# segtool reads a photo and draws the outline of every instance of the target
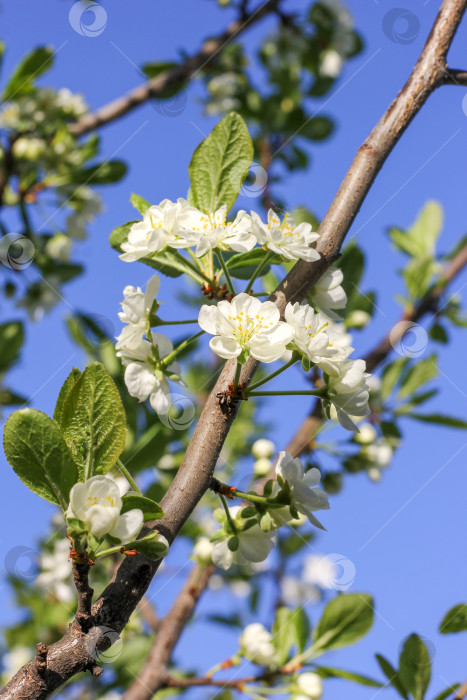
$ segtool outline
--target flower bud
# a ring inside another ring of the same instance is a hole
[[[258,439],[252,446],[252,452],[254,456],[258,460],[262,458],[271,458],[275,451],[275,445],[272,441],[265,439]]]

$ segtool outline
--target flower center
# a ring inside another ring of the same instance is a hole
[[[233,336],[241,345],[245,345],[250,340],[252,336],[264,330],[265,331],[273,325],[273,323],[266,323],[262,315],[258,314],[254,316],[249,316],[246,312],[240,311],[236,316],[232,316],[227,317],[236,325],[233,331]]]

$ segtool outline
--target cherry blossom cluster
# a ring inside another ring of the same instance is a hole
[[[253,211],[250,216],[245,210],[240,210],[232,222],[227,222],[227,209],[225,205],[213,212],[203,212],[192,206],[184,199],[179,198],[176,203],[166,199],[158,205],[150,206],[143,215],[143,220],[132,225],[129,232],[127,241],[120,246],[124,252],[120,258],[128,263],[152,254],[160,252],[166,248],[182,249],[195,248],[195,256],[200,258],[210,250],[216,249],[223,251],[231,250],[242,253],[248,252],[258,245],[264,247],[288,260],[302,259],[312,261],[319,259],[320,255],[311,245],[318,239],[318,234],[313,232],[310,224],[305,222],[297,225],[291,216],[286,214],[281,222],[279,217],[273,210],[269,210],[267,223],[262,222],[259,216]]]

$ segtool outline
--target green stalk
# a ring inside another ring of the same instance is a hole
[[[314,396],[323,397],[327,396],[327,387],[324,387],[316,390],[290,391],[269,391],[271,392],[263,391],[257,392],[255,391],[251,392],[247,391],[247,396],[281,396],[292,395],[290,396],[299,395],[307,395]]]
[[[254,282],[257,278],[262,270],[269,261],[274,255],[270,250],[267,255],[263,259],[256,269],[249,281],[245,291],[247,293],[249,292]]]
[[[174,349],[172,353],[163,358],[161,364],[165,367],[169,366],[178,354],[182,351],[190,344],[196,339],[204,333],[203,329],[181,343]]]
[[[178,250],[175,250],[175,254],[183,263],[185,265],[192,270],[195,274],[198,282],[200,277],[205,280],[208,284],[213,285],[213,280],[209,277],[198,267],[193,264],[186,258],[182,256]]]
[[[242,365],[237,361],[236,367],[234,380],[233,384],[234,390],[237,389],[239,383]]]
[[[226,280],[227,287],[232,295],[235,295],[235,290],[231,279],[225,262],[223,258],[221,250],[216,249],[215,253],[221,267]]]
[[[193,324],[198,322],[198,319],[189,320],[175,321],[167,321],[160,319],[156,317],[151,323],[151,327],[156,327],[164,325],[174,325]]]
[[[249,386],[249,390],[253,391],[258,387],[268,382],[277,376],[297,362],[299,358],[292,358],[291,360],[276,371],[272,373],[263,379]]]
[[[123,475],[128,481],[133,490],[137,492],[138,494],[143,495],[130,473],[119,458],[117,461],[117,467]]]
[[[244,500],[250,501],[256,503],[269,504],[270,502],[266,497],[257,495],[258,494],[252,494],[241,491],[235,488],[235,490],[231,493],[236,497],[242,498]]]
[[[220,499],[224,508],[227,518],[228,521],[231,526],[233,533],[237,535],[238,534],[238,530],[231,516],[225,497],[220,493],[218,493]]]

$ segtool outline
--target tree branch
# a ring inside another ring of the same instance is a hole
[[[465,245],[455,256],[446,267],[439,283],[423,297],[411,312],[404,313],[391,329],[371,351],[365,356],[367,370],[371,372],[383,362],[409,329],[424,316],[430,313],[436,314],[441,296],[449,285],[467,265],[467,245]],[[315,401],[311,413],[307,416],[287,446],[286,450],[295,457],[299,456],[314,449],[313,439],[317,432],[323,420],[321,401]]]
[[[444,0],[425,46],[406,84],[359,150],[320,227],[317,249],[323,257],[315,263],[298,262],[271,296],[282,313],[287,303],[302,300],[327,268],[338,256],[340,247],[369,189],[385,161],[403,133],[433,91],[443,83],[446,68],[446,54],[467,6],[467,0]],[[181,465],[161,504],[166,515],[161,520],[147,523],[143,533],[157,529],[172,542],[209,486],[219,454],[238,410],[238,402],[221,402],[217,394],[225,394],[235,375],[235,361],[229,361],[225,366],[217,383],[207,400]],[[79,671],[87,670],[93,661],[89,651],[90,642],[101,635],[100,627],[93,627],[86,636],[75,621],[62,639],[49,647],[47,669],[44,678],[40,678],[32,662],[21,669],[0,693],[2,700],[43,700]],[[123,561],[112,580],[94,605],[92,611],[95,624],[110,627],[118,633],[122,630],[139,601],[146,591],[160,563],[151,561],[140,554]],[[240,382],[249,384],[258,364],[251,358],[243,368]]]
[[[447,69],[445,74],[444,85],[454,85],[467,86],[467,71],[463,70],[455,69]]]
[[[199,599],[206,588],[210,577],[214,570],[214,566],[203,566],[197,565],[192,570],[168,614],[161,623],[155,641],[143,668],[138,677],[122,697],[122,700],[151,700],[155,692],[163,687],[168,687],[168,666],[172,653],[184,627],[190,618]]]
[[[163,98],[169,91],[190,79],[214,60],[222,49],[242,33],[269,14],[276,11],[281,0],[266,0],[260,7],[248,14],[242,14],[238,20],[231,23],[222,34],[205,42],[199,52],[188,58],[183,63],[161,73],[157,76],[123,96],[102,107],[95,112],[84,116],[75,123],[69,126],[69,130],[74,136],[79,137],[99,127],[109,123],[121,117],[152,98]]]
[[[92,618],[91,613],[92,599],[94,591],[89,584],[89,574],[91,567],[89,562],[81,562],[73,561],[73,576],[76,589],[78,593],[78,608],[75,617],[84,632],[88,631],[92,625]]]

